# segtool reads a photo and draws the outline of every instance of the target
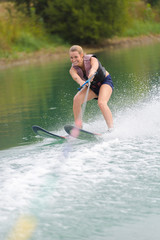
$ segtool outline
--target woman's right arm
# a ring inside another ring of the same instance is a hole
[[[84,84],[85,81],[81,79],[79,75],[78,75],[76,71],[72,66],[69,72],[71,76],[73,79],[74,80],[80,85],[80,86]]]

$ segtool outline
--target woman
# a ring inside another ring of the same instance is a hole
[[[109,132],[113,129],[113,123],[112,114],[107,104],[111,96],[113,89],[113,85],[111,77],[109,74],[101,64],[98,60],[95,55],[84,55],[82,47],[78,46],[79,45],[75,45],[70,48],[69,53],[72,64],[70,71],[70,73],[73,79],[74,80],[81,86],[83,85],[85,81],[91,77],[96,73],[96,75],[92,78],[87,101],[92,100],[90,99],[98,98],[98,105],[103,115],[108,127]],[[75,125],[81,129],[82,125],[81,106],[84,102],[87,90],[87,86],[80,91],[75,95],[73,102],[73,109],[75,124]]]

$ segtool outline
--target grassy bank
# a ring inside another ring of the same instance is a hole
[[[57,47],[61,45],[65,47],[66,44],[57,36],[52,36],[47,33],[40,19],[35,16],[34,15],[30,18],[26,16],[22,13],[17,11],[12,3],[1,3],[0,6],[0,58],[11,59],[16,59],[21,58],[26,55],[40,50],[54,52],[57,48]]]
[[[131,25],[132,26],[130,26],[126,29],[125,30],[121,36],[124,37],[135,37],[145,35],[155,35],[160,34],[160,23],[158,22],[150,21],[134,20]]]

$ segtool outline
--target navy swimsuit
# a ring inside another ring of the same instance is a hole
[[[109,75],[102,81],[95,81],[94,83],[94,79],[92,83],[91,81],[91,85],[90,88],[98,97],[99,93],[99,92],[101,85],[106,84],[108,84],[112,89],[113,91],[114,87],[114,86],[110,75]]]

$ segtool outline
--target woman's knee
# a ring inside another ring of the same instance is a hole
[[[102,109],[106,107],[107,106],[107,102],[102,100],[98,100],[98,105],[100,109]]]

